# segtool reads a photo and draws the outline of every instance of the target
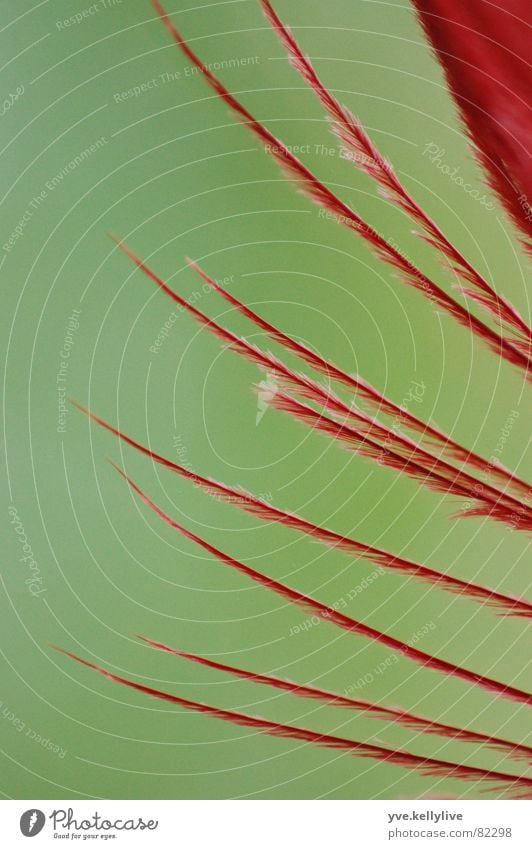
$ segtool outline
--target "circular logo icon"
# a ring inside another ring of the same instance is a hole
[[[40,833],[45,824],[46,818],[44,813],[37,809],[29,809],[20,817],[20,829],[23,835],[27,837],[33,837]]]

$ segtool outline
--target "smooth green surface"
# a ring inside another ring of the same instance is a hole
[[[231,571],[176,534],[134,498],[105,459],[114,458],[170,514],[234,556],[330,604],[347,598],[345,612],[406,641],[425,630],[418,647],[523,688],[531,688],[525,627],[520,620],[504,620],[472,603],[387,573],[362,592],[354,591],[375,568],[221,504],[122,445],[70,408],[59,433],[58,387],[165,455],[365,541],[513,594],[526,593],[529,578],[527,540],[493,521],[449,519],[459,505],[358,458],[273,410],[261,413],[252,388],[261,375],[182,313],[157,353],[150,350],[173,310],[172,303],[115,251],[105,233],[117,232],[182,294],[238,332],[280,353],[215,294],[206,294],[183,258],[190,255],[258,312],[402,403],[416,381],[426,386],[414,410],[490,457],[515,410],[500,460],[525,475],[530,410],[521,376],[395,278],[354,235],[329,221],[288,183],[257,143],[188,67],[146,2],[109,3],[68,28],[57,24],[89,5],[1,1],[2,94],[25,91],[2,116],[2,245],[28,209],[33,213],[12,249],[2,249],[5,459],[2,578],[1,793],[12,798],[416,798],[424,794],[479,798],[480,786],[421,777],[405,770],[290,741],[269,738],[127,691],[51,650],[52,642],[136,680],[199,700],[362,740],[372,739],[428,755],[510,770],[500,755],[427,737],[229,677],[138,645],[135,632],[248,668],[391,704],[516,739],[527,737],[526,709],[424,669],[325,623],[305,628],[306,614]],[[456,120],[452,103],[408,3],[278,1],[277,6],[330,86],[358,114],[405,181],[480,269],[526,314],[525,260],[500,209],[489,210],[452,181],[423,152],[430,143],[444,149],[441,162],[468,178],[481,196],[486,191]],[[413,259],[447,286],[451,284],[432,253],[410,234],[411,224],[379,198],[371,182],[339,157],[320,107],[284,57],[255,0],[206,4],[168,0],[174,19],[206,62],[221,62],[223,81],[287,144],[310,146],[303,160]],[[33,598],[9,506],[15,509],[42,577],[43,594]],[[68,359],[61,359],[73,310],[80,311]],[[100,139],[97,148],[72,170],[67,164]],[[120,95],[151,80],[157,81],[137,97]],[[61,749],[55,754],[37,741],[36,733]]]

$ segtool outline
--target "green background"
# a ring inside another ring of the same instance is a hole
[[[496,769],[520,770],[496,753],[429,737],[238,680],[138,644],[135,633],[251,669],[378,701],[518,740],[527,738],[526,709],[391,655],[390,650],[322,623],[294,633],[307,614],[226,568],[175,533],[135,499],[105,459],[114,458],[171,515],[237,558],[328,603],[353,595],[343,611],[406,641],[423,629],[417,647],[522,688],[531,688],[524,622],[503,619],[477,605],[386,572],[364,592],[352,592],[376,568],[223,505],[123,446],[70,407],[64,433],[58,433],[58,372],[71,313],[82,310],[68,361],[66,391],[143,442],[207,475],[264,495],[277,505],[373,544],[513,594],[527,593],[527,539],[490,520],[454,520],[458,504],[349,453],[272,409],[261,415],[253,388],[261,374],[181,313],[157,354],[149,350],[172,312],[172,304],[114,248],[106,233],[116,231],[185,297],[196,293],[198,307],[239,333],[280,352],[215,294],[206,294],[183,258],[190,255],[262,315],[402,403],[416,380],[425,387],[415,412],[490,457],[511,414],[517,411],[500,459],[525,476],[530,413],[521,376],[402,283],[355,236],[328,220],[284,178],[256,141],[191,71],[146,2],[111,3],[68,28],[57,24],[91,4],[1,0],[2,99],[22,85],[25,93],[1,116],[2,245],[39,192],[46,195],[11,250],[2,249],[5,472],[2,567],[1,793],[10,798],[417,798],[423,795],[486,798],[481,785],[424,777],[393,766],[266,736],[160,703],[112,683],[51,650],[52,642],[133,679],[191,698],[306,727]],[[472,159],[439,70],[408,3],[278,1],[277,5],[330,87],[357,113],[400,175],[468,256],[527,315],[524,256],[500,208],[486,209],[423,154],[428,143],[445,150],[440,160],[484,194],[482,176]],[[255,0],[207,3],[167,1],[174,20],[206,62],[225,62],[222,79],[288,145],[311,145],[304,161],[445,287],[453,284],[427,246],[412,236],[410,222],[380,199],[369,179],[339,157],[320,106],[290,65]],[[16,509],[41,573],[45,593],[34,599],[25,581],[29,574],[7,509]],[[102,136],[101,147],[48,191],[45,184]],[[119,94],[156,78],[159,83],[138,96],[120,100]],[[35,733],[64,750],[64,758],[39,743]]]

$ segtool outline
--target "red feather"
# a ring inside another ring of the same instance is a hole
[[[206,666],[252,682],[271,686],[297,696],[316,700],[334,706],[363,711],[379,719],[388,720],[424,733],[436,735],[465,742],[484,744],[491,748],[504,751],[512,758],[532,763],[532,747],[516,743],[500,738],[437,722],[402,709],[398,707],[388,707],[362,700],[352,698],[307,685],[301,685],[270,675],[255,673],[215,661],[200,655],[191,654],[171,647],[165,644],[137,635],[143,641],[153,647]]]
[[[453,0],[413,0],[421,22],[443,68],[450,88],[473,144],[473,150],[487,173],[488,180],[516,225],[526,237],[526,245],[531,249],[532,225],[532,110],[530,102],[532,87],[532,67],[530,63],[530,45],[532,33],[532,5],[529,0],[468,0],[464,3]]]
[[[408,411],[387,398],[374,387],[358,375],[349,374],[302,343],[287,335],[253,311],[215,281],[195,262],[188,260],[189,264],[201,277],[210,286],[238,311],[266,333],[270,338],[326,376],[347,388],[356,396],[363,398],[376,413],[383,413],[395,419],[399,418],[402,424],[417,433],[433,447],[437,445],[447,457],[467,464],[491,477],[497,478],[518,492],[528,500],[532,498],[532,487],[501,464],[495,465],[475,453],[468,450],[433,425],[425,423]],[[119,246],[131,257],[133,253],[118,241]]]
[[[230,345],[232,349],[276,376],[304,397],[331,410],[334,414],[353,419],[357,422],[358,432],[362,441],[372,437],[385,443],[373,453],[366,451],[364,455],[408,474],[415,458],[417,473],[414,478],[430,487],[434,481],[438,491],[473,499],[475,513],[465,512],[461,515],[489,516],[518,528],[529,529],[532,525],[532,510],[523,505],[510,494],[501,491],[487,483],[482,484],[466,472],[457,469],[442,459],[434,456],[419,446],[412,440],[381,424],[360,411],[345,404],[339,397],[304,375],[291,371],[280,360],[269,353],[264,353],[256,346],[237,336],[207,316],[176,293],[124,243],[113,237],[120,248],[163,291],[216,336]],[[391,444],[400,454],[394,454],[388,449]],[[329,431],[331,436],[337,423],[333,422],[333,429]],[[195,269],[205,277],[197,265]],[[359,453],[364,454],[365,443]]]
[[[279,164],[284,173],[298,185],[302,192],[323,208],[333,213],[339,221],[364,239],[379,258],[388,263],[399,272],[399,279],[416,289],[484,341],[490,349],[511,363],[523,369],[528,380],[532,380],[531,362],[527,353],[494,331],[444,291],[370,225],[365,222],[353,209],[339,198],[302,163],[297,157],[240,103],[205,65],[183,38],[158,0],[152,0],[152,4],[177,45],[184,54],[198,69],[211,88],[245,124],[254,135],[266,145],[266,149]]]
[[[400,207],[425,232],[423,238],[443,255],[453,270],[467,282],[475,287],[476,291],[461,289],[465,294],[482,305],[500,324],[518,337],[507,341],[520,344],[529,356],[532,343],[532,331],[511,303],[493,289],[488,282],[447,238],[438,226],[422,208],[402,184],[389,162],[385,160],[376,146],[369,137],[357,116],[339,102],[324,85],[316,73],[309,59],[302,51],[290,30],[284,25],[268,0],[260,0],[264,13],[276,31],[288,53],[294,67],[308,83],[325,108],[332,122],[333,130],[345,147],[351,161],[378,183],[382,195]]]
[[[392,554],[385,550],[370,546],[308,521],[293,513],[279,509],[241,488],[230,487],[211,478],[207,478],[156,453],[126,435],[93,413],[74,401],[76,407],[100,425],[146,456],[188,480],[211,495],[236,506],[244,511],[265,521],[276,522],[316,539],[330,547],[346,551],[382,566],[417,578],[431,584],[435,584],[448,591],[482,601],[499,610],[502,615],[512,615],[528,618],[532,616],[532,604],[525,599],[509,596],[468,581],[463,581],[448,574]]]
[[[477,673],[422,651],[381,631],[352,618],[284,584],[269,577],[223,552],[175,521],[152,501],[123,471],[113,464],[115,468],[148,507],[154,511],[164,522],[187,538],[198,544],[226,565],[244,574],[253,580],[315,615],[353,634],[357,634],[388,647],[423,667],[433,669],[441,673],[459,678],[501,697],[532,706],[532,694]]]
[[[440,776],[471,781],[483,781],[496,782],[505,790],[521,787],[532,788],[532,778],[520,776],[419,756],[400,750],[395,750],[370,743],[364,743],[326,734],[320,734],[311,730],[274,722],[235,711],[222,709],[181,697],[140,684],[116,675],[62,648],[51,646],[56,650],[113,681],[127,686],[140,692],[191,710],[244,727],[248,727],[270,735],[286,739],[293,739],[312,743],[320,746],[347,751],[356,756],[370,758],[415,770],[426,776]]]
[[[404,474],[434,491],[466,498],[471,498],[476,505],[459,512],[458,516],[487,516],[507,524],[512,527],[528,531],[532,530],[532,510],[511,498],[503,495],[486,484],[482,485],[468,475],[457,470],[451,479],[441,473],[436,462],[431,466],[425,461],[422,466],[415,455],[408,456],[403,452],[399,453],[373,440],[369,428],[365,432],[334,420],[304,403],[281,391],[275,391],[268,402],[272,407],[285,412],[321,432],[348,445],[359,454]]]

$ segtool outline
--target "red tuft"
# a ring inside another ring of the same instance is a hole
[[[532,89],[532,70],[529,53],[532,30],[532,7],[529,0],[507,0],[496,2],[473,0],[458,3],[454,0],[413,0],[423,27],[432,44],[445,73],[449,87],[471,139],[474,152],[487,174],[488,180],[514,222],[524,235],[529,251],[532,234],[532,111],[530,105],[530,93]]]

